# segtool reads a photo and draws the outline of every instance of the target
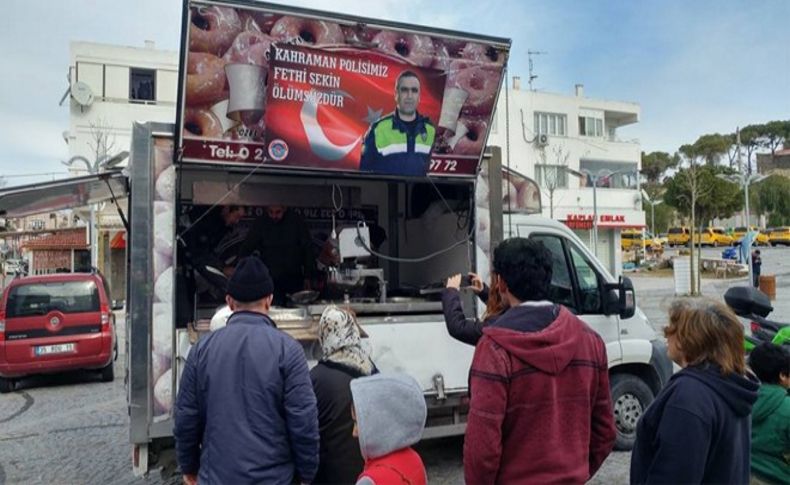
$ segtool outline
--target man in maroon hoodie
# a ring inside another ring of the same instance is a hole
[[[470,373],[471,400],[464,449],[465,483],[473,484],[506,483],[584,483],[592,477],[612,449],[616,432],[613,420],[605,346],[600,336],[566,308],[548,301],[552,272],[552,255],[542,242],[521,238],[504,240],[494,251],[493,269],[499,276],[499,289],[509,303],[509,309],[484,330],[475,352]]]

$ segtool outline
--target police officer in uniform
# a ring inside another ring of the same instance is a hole
[[[378,173],[413,176],[423,176],[427,173],[431,149],[435,139],[436,129],[428,118],[419,114],[417,110],[420,99],[420,80],[414,72],[406,70],[399,75],[396,84],[395,98],[397,107],[395,111],[372,124],[365,137],[359,170]]]

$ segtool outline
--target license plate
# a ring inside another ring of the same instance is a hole
[[[35,355],[38,356],[63,353],[73,352],[75,348],[75,343],[65,343],[67,344],[62,344],[43,346],[39,346],[35,347]]]

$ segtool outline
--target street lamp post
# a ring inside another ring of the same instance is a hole
[[[749,187],[752,183],[757,183],[765,179],[765,175],[741,173],[739,174],[718,174],[717,177],[724,180],[741,186],[744,191],[745,197],[745,217],[746,235],[745,240],[751,230],[750,220]],[[750,284],[754,285],[754,277],[751,259],[751,246],[746,251],[746,263],[748,267],[749,276],[750,280]]]
[[[663,200],[661,199],[652,200],[643,188],[641,192],[643,198],[650,204],[651,208],[651,233],[653,237],[656,237],[655,222],[655,206],[663,203]]]
[[[122,151],[113,156],[106,156],[98,158],[92,164],[88,159],[80,155],[73,156],[67,161],[61,162],[65,165],[69,167],[76,161],[84,163],[89,174],[92,175],[99,173],[100,170],[105,170],[113,167],[128,157],[129,151]],[[91,257],[91,268],[98,268],[98,256],[95,223],[95,204],[89,204],[90,214],[89,230],[88,232]]]
[[[578,177],[587,176],[592,183],[593,193],[593,251],[596,256],[598,255],[598,218],[597,195],[597,190],[598,182],[601,178],[614,176],[620,174],[633,172],[633,170],[627,170],[611,171],[606,169],[602,169],[595,173],[587,169],[574,170],[566,167],[565,170],[570,173]]]

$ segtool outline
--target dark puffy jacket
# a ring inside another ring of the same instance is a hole
[[[318,484],[354,483],[364,467],[364,461],[361,454],[359,442],[352,434],[354,424],[351,415],[352,399],[350,385],[352,379],[365,376],[354,368],[329,361],[320,361],[310,372],[318,405],[320,433],[320,464],[314,482]]]
[[[466,318],[460,298],[460,293],[457,289],[445,288],[442,293],[442,307],[446,325],[450,335],[457,340],[470,345],[475,346],[482,336],[484,326],[494,321],[496,317],[490,317],[484,321],[474,318]],[[489,292],[488,287],[484,285],[484,289],[478,296],[485,304],[488,300]]]
[[[687,367],[674,375],[643,414],[637,425],[637,435],[631,458],[630,477],[631,484],[685,484],[689,483],[734,484],[748,484],[750,480],[750,415],[753,403],[757,400],[758,383],[751,378],[735,374],[723,375],[719,367],[708,363]]]
[[[295,474],[303,481],[309,482],[313,480],[318,464],[319,437],[316,401],[310,380],[307,363],[301,346],[288,335],[276,329],[274,322],[267,315],[251,312],[236,312],[229,318],[227,326],[202,338],[190,352],[182,375],[175,411],[175,436],[178,464],[184,474],[198,473],[199,483],[264,483],[291,484]]]

